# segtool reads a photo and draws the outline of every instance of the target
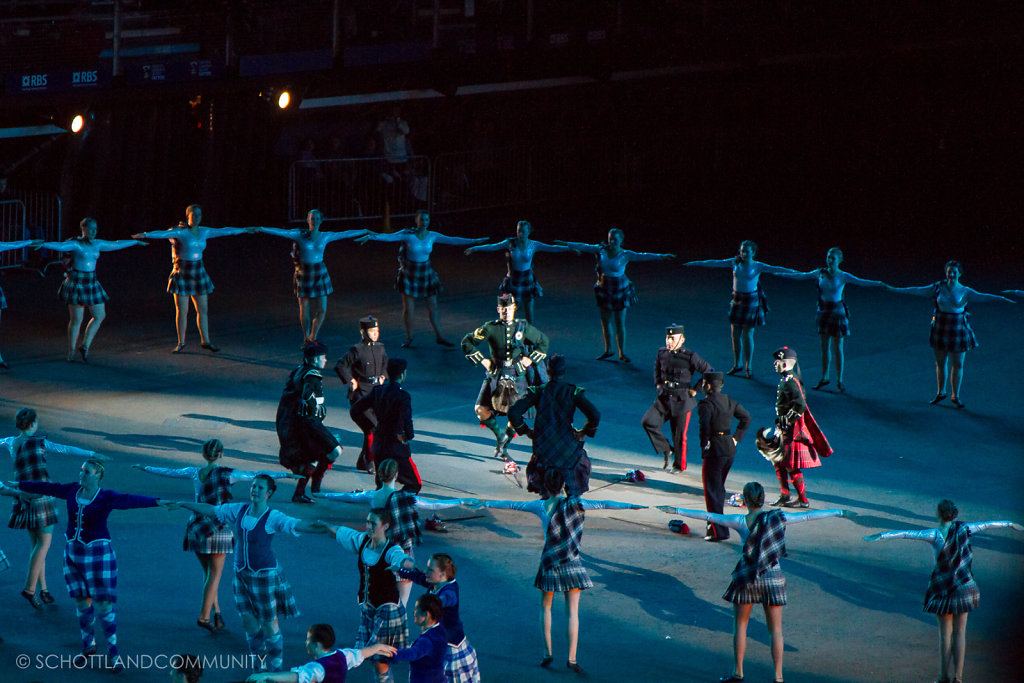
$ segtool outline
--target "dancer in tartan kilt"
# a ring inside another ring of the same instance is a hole
[[[86,217],[80,222],[81,236],[62,242],[42,242],[40,247],[69,254],[70,263],[58,292],[59,298],[68,306],[69,314],[66,360],[74,363],[76,349],[84,362],[88,362],[88,354],[95,336],[105,317],[105,303],[110,298],[94,275],[100,253],[119,250],[144,243],[136,239],[108,241],[96,239],[97,225],[95,219]],[[81,336],[81,343],[78,342],[86,307],[91,317]]]
[[[196,311],[201,347],[212,352],[218,352],[220,348],[211,342],[208,327],[208,296],[215,288],[203,264],[203,256],[208,239],[245,234],[255,234],[258,228],[227,228],[215,229],[201,226],[202,211],[198,203],[186,207],[187,223],[181,221],[178,228],[140,233],[132,236],[137,239],[167,239],[171,241],[173,266],[168,282],[167,291],[175,297],[177,344],[172,353],[181,353],[186,346],[187,318],[190,298]]]
[[[24,492],[51,496],[66,500],[68,519],[64,557],[64,577],[70,597],[75,599],[82,643],[82,658],[87,657],[97,652],[94,632],[97,613],[108,648],[109,666],[116,671],[124,669],[118,653],[115,605],[118,567],[107,524],[111,511],[170,505],[153,497],[120,493],[98,487],[105,471],[99,459],[89,459],[82,465],[78,484],[62,484],[39,481],[18,481],[17,490]],[[87,660],[76,658],[76,667],[80,661],[83,667]]]
[[[8,526],[14,529],[26,529],[32,545],[23,596],[37,609],[42,609],[43,604],[51,604],[55,601],[48,590],[45,572],[45,562],[51,541],[53,528],[58,520],[52,496],[39,496],[26,493],[17,494],[11,493],[15,498]],[[0,448],[6,448],[10,454],[14,468],[13,481],[50,481],[46,459],[46,454],[56,454],[103,460],[110,459],[93,451],[53,443],[38,433],[38,420],[36,410],[29,408],[21,408],[15,416],[15,425],[21,434],[17,436],[0,439]]]
[[[526,321],[532,323],[534,319],[534,300],[543,295],[543,290],[534,277],[533,258],[537,252],[570,252],[569,247],[562,245],[553,245],[531,240],[532,226],[529,221],[518,221],[515,236],[497,243],[474,246],[464,250],[467,255],[478,252],[506,251],[507,272],[505,277],[498,287],[501,294],[512,294]]]
[[[292,256],[295,266],[294,281],[294,294],[298,298],[300,325],[303,331],[303,346],[316,340],[326,314],[327,298],[333,291],[333,286],[324,261],[324,250],[330,242],[359,237],[365,234],[367,230],[352,230],[337,232],[321,232],[322,214],[318,209],[311,209],[307,215],[307,226],[301,229],[260,228],[260,232],[293,240]]]
[[[754,604],[762,604],[771,637],[771,650],[775,673],[774,680],[780,683],[783,679],[783,660],[782,607],[787,604],[786,583],[778,561],[786,555],[785,529],[787,525],[831,517],[851,517],[853,513],[838,509],[799,513],[784,512],[780,510],[763,511],[765,491],[759,482],[748,482],[743,489],[743,499],[747,514],[727,515],[668,506],[657,506],[662,512],[698,519],[735,530],[742,540],[741,557],[732,573],[732,579],[722,599],[734,605],[734,668],[731,675],[719,677],[722,683],[742,682],[747,627]]]
[[[361,614],[356,641],[356,648],[381,643],[397,648],[404,648],[408,640],[407,611],[400,598],[398,584],[395,572],[401,568],[411,569],[414,565],[413,559],[404,553],[401,546],[388,538],[388,531],[394,522],[386,508],[374,508],[367,515],[365,533],[343,526],[337,526],[318,521],[317,528],[323,533],[333,535],[337,543],[357,556],[357,566],[360,578],[357,596]],[[383,657],[373,657],[377,679],[381,683],[393,681],[389,664]]]
[[[963,408],[964,404],[960,399],[964,364],[966,352],[978,345],[966,308],[969,302],[988,301],[1002,301],[1014,303],[1011,299],[999,295],[982,293],[960,283],[962,267],[959,262],[950,260],[945,265],[945,279],[931,284],[919,287],[887,287],[890,291],[934,298],[934,308],[930,331],[929,342],[934,354],[936,371],[937,395],[929,402],[936,405],[947,397],[946,388],[947,378],[950,388],[949,397],[956,408]]]
[[[844,392],[844,373],[845,361],[844,340],[850,333],[849,314],[844,295],[845,285],[850,284],[871,287],[887,287],[884,282],[859,278],[839,268],[843,258],[843,251],[838,247],[831,247],[826,254],[826,266],[805,272],[777,273],[780,277],[802,280],[813,279],[817,282],[818,296],[816,316],[816,328],[821,341],[822,376],[813,389],[819,390],[830,384],[830,366],[834,356],[837,383],[836,387],[840,394]]]
[[[551,637],[551,610],[554,592],[564,593],[568,621],[567,628],[568,651],[567,668],[577,673],[584,673],[576,660],[579,628],[579,608],[580,592],[594,586],[579,557],[584,522],[584,511],[598,509],[643,509],[647,506],[611,501],[592,501],[565,494],[565,482],[561,470],[552,468],[546,471],[541,500],[525,501],[482,501],[487,508],[518,510],[534,514],[540,518],[545,535],[545,542],[534,584],[541,592],[541,615],[545,653],[540,665],[546,668],[553,664]]]
[[[196,625],[212,632],[225,627],[219,604],[218,591],[226,556],[233,551],[233,537],[231,528],[209,516],[193,513],[187,524],[183,544],[183,551],[195,553],[203,572],[204,580],[200,614]],[[200,467],[169,468],[138,465],[132,465],[137,469],[154,475],[178,479],[190,479],[193,483],[196,502],[214,505],[232,502],[231,485],[241,481],[251,481],[260,472],[239,470],[219,464],[223,456],[223,443],[218,439],[210,439],[203,444],[202,456],[207,465]],[[262,472],[273,479],[300,477],[284,472]]]
[[[20,240],[22,241],[4,242],[0,242],[0,253],[21,249],[31,246],[42,246],[42,240]],[[3,291],[2,287],[0,287],[0,313],[8,307],[6,298]],[[2,359],[2,354],[0,354],[0,369],[9,369],[9,364]]]
[[[625,319],[627,309],[638,300],[635,287],[626,275],[626,267],[629,262],[673,259],[676,255],[668,253],[643,253],[623,249],[624,232],[616,227],[608,232],[607,243],[597,244],[558,241],[554,243],[569,247],[571,251],[595,254],[597,258],[595,266],[596,278],[594,289],[597,305],[600,311],[604,351],[597,359],[604,360],[612,357],[611,340],[614,333],[620,362],[631,362],[624,352],[626,341]]]
[[[380,332],[379,321],[371,315],[359,320],[361,337],[360,342],[352,346],[344,356],[337,361],[334,370],[343,383],[347,385],[347,397],[350,403],[350,408],[360,399],[369,394],[374,386],[381,385],[388,379],[387,372],[388,356],[384,345],[380,340]],[[363,441],[359,455],[356,461],[356,468],[374,474],[375,468],[371,452],[372,431],[376,424],[376,418],[371,409],[365,415],[368,430],[363,430]]]
[[[317,531],[313,523],[288,516],[269,506],[270,499],[276,490],[275,480],[264,472],[254,475],[250,489],[250,502],[214,504],[184,501],[174,502],[171,506],[186,509],[232,527],[236,545],[233,590],[236,608],[241,618],[250,652],[258,666],[274,672],[283,669],[283,640],[278,619],[300,615],[290,585],[270,545],[276,533],[286,533],[296,536]]]
[[[447,636],[447,649],[444,664],[445,683],[480,683],[480,674],[476,652],[466,636],[460,614],[460,595],[458,583],[455,578],[456,568],[453,560],[448,554],[436,553],[430,557],[425,572],[416,569],[399,571],[399,575],[427,588],[429,594],[437,596],[443,608],[441,623]]]
[[[752,375],[752,361],[754,350],[754,328],[765,325],[765,316],[768,311],[767,300],[759,278],[762,273],[775,274],[790,274],[798,272],[791,269],[767,264],[754,260],[757,250],[757,244],[749,239],[740,244],[738,255],[733,258],[687,262],[686,266],[717,267],[731,268],[733,275],[732,296],[729,309],[729,317],[734,365],[726,374],[733,375],[744,371],[748,380]]]
[[[1024,531],[1024,526],[1010,521],[996,521],[973,523],[958,521],[958,508],[953,501],[946,499],[939,502],[937,509],[938,529],[884,532],[865,537],[867,541],[896,538],[921,540],[929,543],[936,561],[924,598],[924,611],[936,615],[940,638],[939,683],[960,683],[964,664],[966,628],[968,613],[978,607],[980,594],[973,576],[970,536],[983,530],[997,528],[1011,528],[1017,531]]]
[[[404,251],[400,253],[396,288],[402,294],[403,320],[407,338],[401,347],[409,348],[413,342],[412,321],[416,300],[425,300],[431,325],[434,331],[437,344],[450,347],[455,345],[444,338],[441,329],[440,316],[437,310],[437,296],[441,290],[440,281],[430,262],[430,256],[435,243],[462,246],[483,244],[488,238],[470,238],[452,237],[428,230],[431,215],[425,211],[417,211],[414,227],[390,234],[370,232],[356,241],[363,243],[367,241],[402,242]]]

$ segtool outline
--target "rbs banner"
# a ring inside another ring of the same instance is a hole
[[[65,92],[80,89],[91,89],[110,86],[110,71],[102,68],[87,69],[71,70],[65,69],[42,72],[33,72],[11,73],[7,75],[5,93],[11,95],[37,93],[54,93]]]

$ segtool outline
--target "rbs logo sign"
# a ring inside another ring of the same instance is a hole
[[[98,70],[92,70],[90,71],[77,71],[72,73],[72,81],[73,85],[88,84],[95,84],[98,80]]]
[[[47,86],[47,74],[40,74],[22,75],[22,89],[35,88],[42,88]]]

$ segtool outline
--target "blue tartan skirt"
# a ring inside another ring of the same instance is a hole
[[[829,337],[844,337],[850,335],[848,309],[843,301],[836,302],[820,301],[816,314],[816,327],[818,335]]]
[[[933,349],[950,352],[964,352],[979,346],[975,334],[969,323],[969,316],[966,312],[958,313],[952,313],[936,312],[932,319],[929,340],[930,345]]]
[[[109,540],[102,539],[86,543],[72,540],[65,543],[63,574],[70,598],[89,598],[103,602],[116,602],[117,568],[116,556]]]
[[[444,669],[446,683],[479,683],[481,681],[476,651],[465,637],[458,645],[448,644],[445,660]]]
[[[786,587],[786,581],[779,566],[776,565],[750,583],[740,584],[734,580],[732,580],[723,596],[723,600],[737,604],[761,604],[771,606],[782,606],[787,604]]]
[[[439,294],[442,288],[439,277],[429,261],[421,262],[406,261],[399,270],[396,279],[396,289],[405,295],[415,298],[425,298]]]
[[[596,302],[599,309],[607,311],[618,311],[623,310],[638,302],[638,293],[632,282],[624,275],[619,277],[604,275],[594,287]]]
[[[60,300],[69,305],[86,306],[93,306],[105,303],[109,298],[103,287],[95,278],[95,272],[86,272],[71,269],[67,272],[64,280],[58,290],[58,296]]]
[[[959,587],[950,593],[944,594],[938,593],[930,597],[926,597],[923,607],[923,612],[940,615],[955,615],[969,612],[977,608],[980,600],[980,592],[976,583],[973,579],[971,581]]]
[[[355,648],[360,649],[369,645],[379,643],[385,643],[397,648],[406,648],[409,638],[406,608],[400,603],[386,603],[376,607],[363,602],[360,606],[361,611],[359,628],[357,634]],[[374,656],[372,661],[386,661],[379,656]]]
[[[59,519],[54,504],[54,499],[49,496],[41,496],[24,503],[19,498],[14,502],[8,526],[13,529],[39,529],[56,524]]]
[[[300,615],[290,585],[281,568],[256,572],[245,570],[236,570],[232,586],[234,595],[236,609],[241,616],[247,614],[261,622],[268,622],[280,618],[294,617]]]
[[[751,328],[765,325],[765,313],[764,308],[761,304],[761,298],[759,292],[755,290],[754,292],[733,292],[729,308],[729,320],[732,325],[738,328]]]
[[[328,296],[334,292],[332,282],[324,262],[307,264],[299,262],[296,266],[293,281],[293,290],[296,297],[301,298],[318,298]]]
[[[539,297],[543,295],[542,289],[535,279],[533,269],[523,271],[511,270],[506,275],[499,287],[499,292],[503,294],[512,294],[517,304],[525,303],[535,297]]]
[[[167,293],[192,296],[210,294],[214,289],[214,285],[205,268],[202,260],[192,261],[177,259],[168,280]]]
[[[185,536],[183,543],[183,551],[204,554],[229,554],[233,552],[234,539],[232,531],[229,527],[218,522],[211,517],[194,514],[187,524]]]
[[[566,562],[561,563],[549,569],[545,569],[542,562],[538,570],[534,584],[539,590],[547,592],[565,592],[575,589],[585,590],[593,587],[593,583],[578,556]]]

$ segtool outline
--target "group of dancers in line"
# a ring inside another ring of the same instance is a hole
[[[414,227],[392,233],[378,233],[367,230],[321,231],[321,211],[309,210],[306,226],[300,229],[250,228],[210,228],[201,225],[202,209],[194,203],[186,208],[186,219],[177,228],[137,233],[129,240],[98,240],[96,220],[89,218],[81,220],[81,236],[61,242],[23,241],[0,243],[0,251],[36,246],[67,253],[68,267],[58,295],[69,306],[67,361],[74,361],[77,355],[86,362],[92,343],[105,315],[104,304],[109,298],[94,274],[99,253],[144,244],[146,239],[167,239],[171,241],[173,266],[166,289],[175,299],[177,339],[175,354],[185,350],[189,298],[195,310],[202,348],[215,353],[220,348],[210,339],[207,298],[214,288],[202,260],[209,239],[245,234],[266,233],[293,241],[294,283],[304,344],[317,339],[333,287],[323,258],[327,244],[344,239],[401,243],[396,287],[401,294],[406,348],[413,344],[413,316],[417,300],[425,302],[437,344],[453,346],[443,335],[437,301],[442,284],[429,259],[435,245],[467,246],[466,253],[506,251],[507,267],[500,291],[513,294],[526,321],[533,321],[535,300],[543,294],[532,269],[534,255],[541,252],[591,253],[597,258],[594,289],[600,316],[604,350],[598,359],[611,359],[613,338],[620,362],[631,362],[625,351],[627,309],[637,301],[637,291],[625,273],[629,262],[673,259],[674,254],[636,252],[623,248],[624,231],[612,228],[605,242],[594,244],[558,241],[548,244],[531,239],[532,225],[519,220],[514,237],[486,245],[488,238],[453,237],[429,230],[430,216],[426,211],[417,212]],[[844,338],[850,334],[849,314],[843,294],[847,284],[885,288],[889,291],[933,298],[934,306],[929,339],[935,357],[937,388],[934,404],[948,397],[959,408],[965,352],[978,345],[967,312],[968,303],[990,301],[1015,302],[1006,296],[980,292],[960,283],[963,267],[956,261],[946,262],[943,279],[923,286],[895,287],[877,280],[862,279],[840,269],[843,253],[837,246],[827,251],[824,267],[804,272],[756,261],[757,243],[743,240],[737,256],[724,259],[691,261],[686,266],[731,268],[733,276],[729,315],[733,363],[730,373],[751,376],[755,328],[764,325],[768,306],[760,275],[816,280],[818,292],[816,327],[821,340],[821,377],[815,389],[830,385],[834,360],[836,389],[844,391]],[[85,308],[89,308],[90,318],[82,331]],[[1020,296],[1021,290],[1004,290],[1004,294]],[[0,290],[0,311],[7,306]],[[0,356],[0,367],[8,367]]]

